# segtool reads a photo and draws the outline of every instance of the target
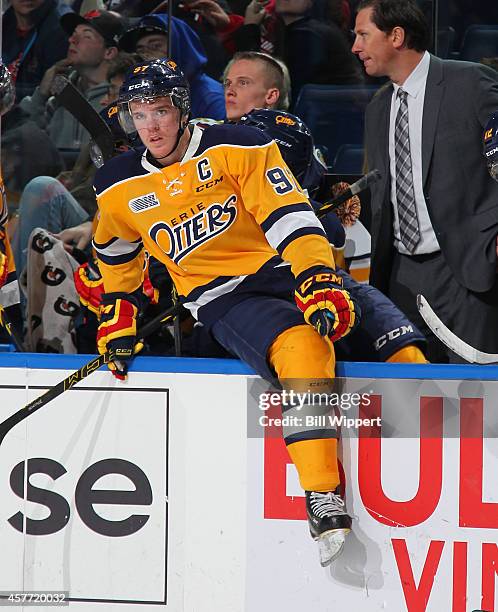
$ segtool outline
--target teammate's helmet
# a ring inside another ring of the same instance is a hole
[[[302,187],[312,191],[318,187],[320,180],[326,169],[315,156],[313,137],[305,123],[295,115],[281,110],[263,109],[254,109],[239,119],[239,123],[259,128],[277,143],[283,158]]]
[[[118,108],[115,103],[111,103],[98,113],[104,120],[110,129],[114,140],[114,155],[117,155],[129,149],[132,145],[124,131],[122,129],[118,119]],[[92,161],[98,169],[104,164],[105,160],[104,156],[98,144],[92,139],[90,142],[90,146],[89,150]],[[140,138],[137,136],[133,143],[135,147],[142,145]]]
[[[169,97],[172,104],[180,110],[180,123],[184,117],[188,119],[191,109],[189,85],[187,80],[178,66],[174,61],[166,59],[158,59],[150,62],[136,65],[130,68],[120,89],[118,101],[119,121],[126,134],[133,136],[136,132],[128,104],[132,101],[154,102],[158,97]]]
[[[489,173],[494,180],[498,181],[498,111],[492,115],[487,122],[483,136],[483,148]]]
[[[0,115],[4,114],[10,110],[14,104],[15,98],[15,88],[9,71],[3,63],[0,63]]]

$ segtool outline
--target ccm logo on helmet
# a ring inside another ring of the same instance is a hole
[[[495,147],[489,151],[485,153],[486,157],[489,157],[493,155],[498,152],[498,146],[496,147]]]
[[[149,84],[147,83],[149,82],[143,81],[140,83],[130,85],[128,89],[129,91],[135,89],[143,87],[145,87]]]

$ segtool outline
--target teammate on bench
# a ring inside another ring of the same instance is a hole
[[[373,286],[357,282],[349,273],[337,267],[337,272],[343,280],[344,286],[361,308],[362,318],[354,334],[348,335],[335,344],[336,356],[337,360],[423,363],[427,362],[421,349],[425,349],[426,341],[422,334],[410,320],[383,294]],[[320,184],[326,169],[315,156],[313,138],[308,128],[297,116],[280,110],[266,109],[255,109],[240,118],[240,124],[258,128],[277,143],[283,158],[301,185],[307,192],[316,211],[322,204],[313,200],[319,192]],[[320,219],[332,247],[342,247],[345,239],[344,229],[336,213],[332,211]]]

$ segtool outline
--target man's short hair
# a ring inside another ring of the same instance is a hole
[[[405,32],[406,47],[420,52],[428,49],[431,39],[430,31],[424,14],[415,0],[361,0],[358,6],[357,11],[368,8],[372,8],[372,21],[378,29],[386,33],[390,33],[394,28],[398,26],[403,28]]]
[[[136,54],[128,53],[120,51],[114,59],[109,62],[107,77],[107,81],[109,81],[113,78],[117,76],[124,76],[128,70],[130,68],[140,62],[140,57]]]
[[[274,108],[278,110],[287,110],[290,105],[290,91],[291,87],[289,71],[284,62],[265,53],[254,51],[244,51],[235,53],[233,57],[227,65],[223,73],[223,82],[225,80],[229,70],[233,63],[240,60],[258,61],[264,68],[267,86],[269,88],[275,88],[279,90],[279,98]]]

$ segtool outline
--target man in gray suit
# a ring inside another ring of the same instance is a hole
[[[445,323],[460,337],[481,350],[498,353],[498,291],[497,274],[498,184],[489,177],[482,151],[482,134],[488,118],[498,107],[498,73],[480,64],[440,59],[428,53],[430,34],[423,14],[414,0],[363,0],[358,7],[353,48],[370,76],[388,76],[391,82],[381,88],[367,108],[365,139],[368,167],[380,169],[383,179],[372,188],[372,257],[371,282],[390,297],[429,338],[429,360],[455,362],[459,359],[435,339],[417,312],[415,295],[422,293]]]

